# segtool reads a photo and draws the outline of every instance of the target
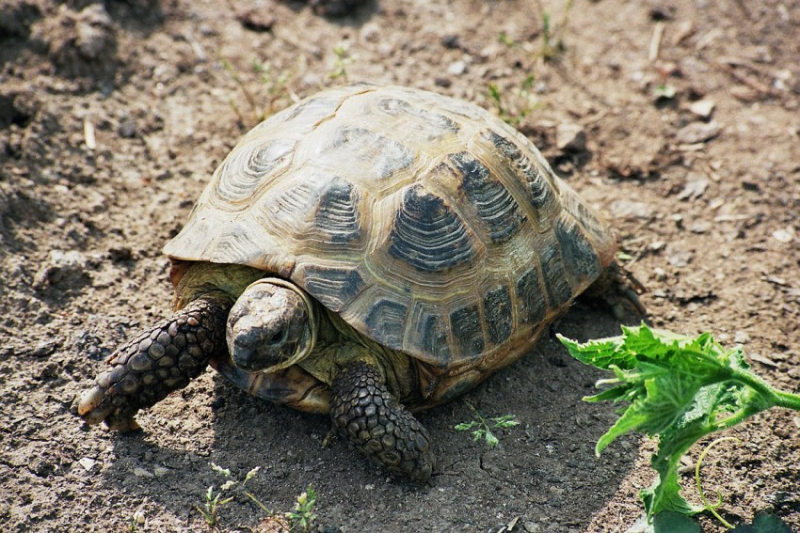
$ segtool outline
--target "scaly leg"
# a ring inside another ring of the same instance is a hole
[[[173,391],[183,388],[206,368],[210,358],[226,348],[225,332],[227,314],[231,303],[224,298],[216,298],[212,296],[195,300],[166,320],[156,325],[119,349],[106,360],[109,367],[97,376],[94,387],[84,392],[80,397],[78,413],[88,424],[96,424],[102,421],[112,430],[129,431],[139,429],[133,415],[140,409],[152,406]]]
[[[340,434],[357,449],[379,463],[392,473],[404,476],[413,481],[421,483],[428,481],[435,466],[435,459],[430,447],[430,438],[427,432],[404,406],[400,404],[388,390],[380,373],[372,365],[359,361],[349,365],[337,375],[331,387],[331,417]]]

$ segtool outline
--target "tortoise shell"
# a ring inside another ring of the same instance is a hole
[[[322,91],[267,119],[248,133],[217,169],[182,230],[164,249],[173,260],[249,265],[295,282],[329,310],[339,315],[359,333],[451,375],[473,369],[493,370],[518,358],[530,348],[546,325],[586,289],[612,260],[616,243],[607,227],[564,181],[559,180],[533,144],[498,118],[475,105],[421,90],[360,85]]]

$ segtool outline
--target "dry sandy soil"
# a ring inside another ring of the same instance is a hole
[[[502,444],[492,450],[452,427],[473,417],[464,398],[420,416],[434,440],[441,467],[429,485],[419,488],[388,478],[340,442],[322,448],[329,421],[254,400],[211,372],[138,418],[145,431],[125,436],[86,426],[74,415],[76,394],[89,385],[105,357],[143,326],[169,314],[168,261],[159,250],[176,234],[209,175],[242,134],[262,117],[324,87],[357,81],[409,85],[461,97],[498,112],[488,84],[498,87],[504,114],[539,146],[561,175],[612,220],[630,269],[648,286],[643,298],[655,325],[691,334],[710,329],[726,344],[743,343],[757,371],[775,385],[797,392],[800,376],[800,3],[790,0],[735,0],[575,1],[565,19],[566,3],[555,0],[374,0],[339,19],[318,15],[305,3],[270,0],[106,0],[0,0],[0,463],[0,531],[126,531],[137,510],[146,520],[137,531],[204,531],[205,525],[197,509],[208,486],[224,482],[209,464],[230,468],[237,478],[259,465],[262,470],[247,486],[268,508],[290,511],[298,494],[312,484],[318,493],[316,530],[328,532],[392,531],[624,532],[641,513],[636,493],[653,479],[646,460],[653,444],[639,437],[624,438],[596,459],[593,444],[615,418],[613,406],[582,403],[600,374],[570,359],[552,334],[522,360],[491,378],[466,398],[487,417],[513,413],[522,425],[498,433]],[[725,493],[724,515],[733,522],[749,521],[757,511],[771,511],[800,530],[800,416],[777,411],[759,415],[731,433],[743,441],[718,447],[705,465],[707,490]],[[616,334],[619,324],[601,310],[579,303],[551,330],[582,339]],[[223,530],[251,531],[265,514],[241,496],[219,510]],[[543,13],[550,13],[550,48],[544,49]],[[721,531],[713,520],[702,519],[704,530]]]

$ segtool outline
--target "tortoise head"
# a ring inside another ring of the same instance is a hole
[[[229,352],[234,365],[244,371],[273,371],[288,367],[304,359],[313,350],[316,338],[316,327],[311,299],[293,284],[277,278],[263,278],[251,284],[242,292],[229,313],[227,325],[227,340]]]

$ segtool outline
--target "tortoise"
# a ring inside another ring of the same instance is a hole
[[[138,429],[133,415],[186,385],[209,365],[249,393],[302,411],[328,414],[342,438],[393,473],[421,483],[429,479],[436,464],[429,435],[412,414],[451,400],[528,352],[549,324],[586,290],[601,294],[617,306],[626,299],[643,312],[635,291],[614,261],[616,246],[612,231],[567,183],[558,178],[533,144],[501,120],[475,105],[429,92],[407,88],[356,85],[322,91],[265,120],[247,133],[214,173],[179,234],[165,245],[175,289],[174,313],[114,352],[92,386],[80,396],[78,412],[86,422],[120,430]]]

